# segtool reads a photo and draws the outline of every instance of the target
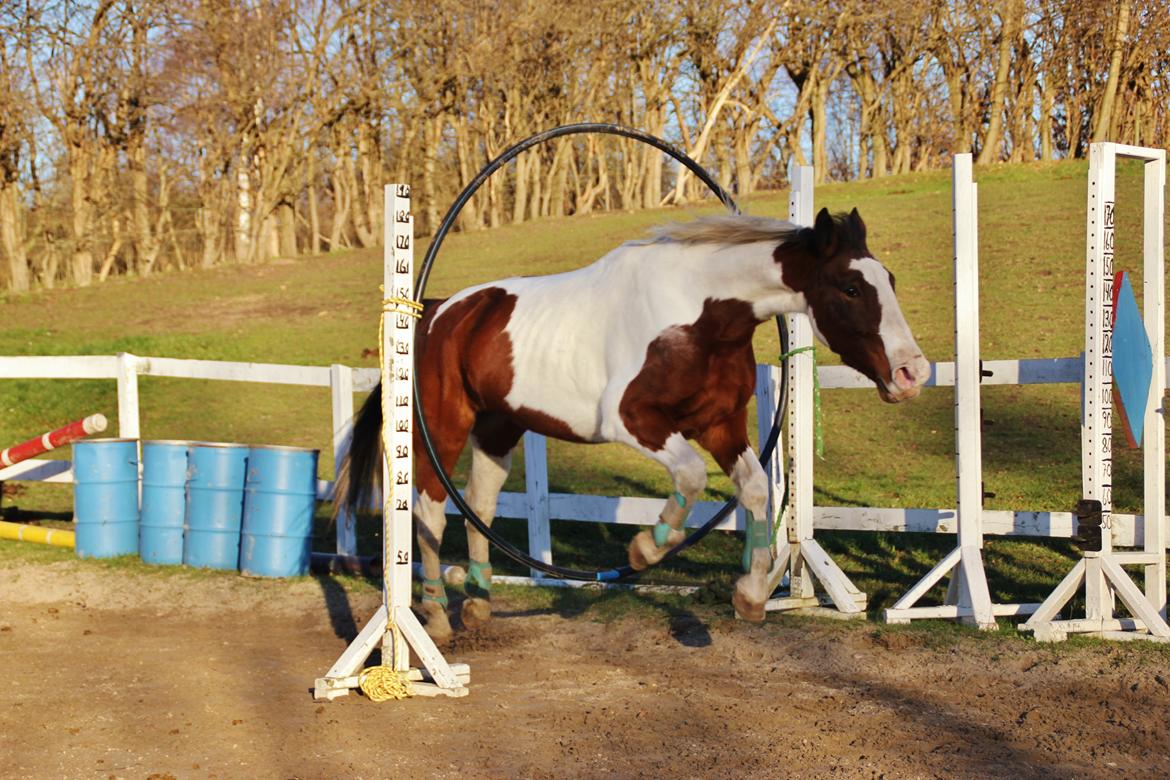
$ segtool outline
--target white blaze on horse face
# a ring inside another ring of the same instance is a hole
[[[888,271],[873,257],[851,260],[850,267],[862,273],[863,277],[877,292],[882,314],[879,332],[891,370],[891,376],[886,382],[886,390],[894,400],[902,400],[916,396],[920,387],[929,377],[930,369],[901,311],[893,289]]]

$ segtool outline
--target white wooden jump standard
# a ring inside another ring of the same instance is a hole
[[[769,611],[815,608],[832,605],[839,612],[863,618],[867,596],[857,588],[814,538],[813,450],[814,446],[814,385],[813,372],[817,370],[812,351],[805,351],[787,358],[789,390],[788,410],[789,504],[784,517],[776,517],[776,508],[783,488],[779,445],[773,457],[770,470],[771,516],[773,527],[782,526],[776,535],[775,560],[768,580],[773,590],[779,585],[785,574],[789,575],[789,592],[766,601],[765,609]],[[792,184],[789,201],[789,220],[799,225],[812,225],[814,221],[813,191],[814,168],[798,165]],[[760,366],[756,381],[770,398],[758,401],[761,437],[767,434],[778,400],[778,370]],[[790,351],[813,345],[812,327],[806,314],[787,315]],[[817,584],[822,586],[825,595],[819,596],[816,591]]]
[[[332,700],[359,686],[360,673],[372,651],[381,645],[382,663],[407,676],[416,695],[466,696],[470,672],[466,665],[449,666],[411,610],[412,556],[413,363],[415,318],[404,305],[386,307],[381,347],[389,381],[382,384],[383,442],[388,442],[383,463],[384,506],[383,513],[383,604],[325,676],[316,680],[314,698]],[[384,245],[384,298],[410,301],[414,299],[413,226],[410,185],[400,184],[385,186]],[[422,663],[425,670],[412,669],[409,662],[412,649]]]
[[[1072,632],[1112,638],[1147,638],[1170,642],[1170,625],[1166,624],[1165,483],[1165,438],[1163,400],[1166,386],[1164,328],[1165,306],[1164,271],[1164,239],[1166,151],[1109,143],[1091,144],[1087,204],[1086,243],[1087,256],[1086,309],[1082,435],[1083,495],[1101,502],[1101,550],[1087,552],[1021,629],[1033,631],[1037,640],[1058,642]],[[1114,274],[1115,181],[1117,156],[1144,162],[1143,201],[1143,300],[1145,328],[1154,356],[1150,396],[1143,419],[1144,514],[1142,552],[1114,552],[1112,534],[1112,294]],[[1085,619],[1059,620],[1060,611],[1084,584]],[[1121,567],[1125,564],[1145,566],[1144,593]],[[1117,620],[1114,596],[1119,597],[1133,618]]]
[[[972,172],[972,157],[970,153],[955,155],[952,176],[953,185],[955,342],[955,443],[958,545],[885,613],[887,623],[907,623],[914,619],[929,618],[957,619],[985,630],[997,629],[996,615],[1026,614],[1036,610],[1037,604],[992,604],[982,558],[983,540],[983,506],[980,387],[983,373],[979,348],[978,195]],[[932,588],[953,571],[947,593],[942,606],[915,606]]]

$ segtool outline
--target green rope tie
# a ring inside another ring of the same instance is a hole
[[[467,597],[490,600],[490,595],[492,571],[490,563],[484,562],[470,561],[464,586]]]
[[[427,602],[427,601],[437,603],[441,605],[445,608],[448,604],[448,600],[445,591],[444,582],[440,579],[436,579],[424,578],[423,583],[422,601]]]
[[[752,553],[756,549],[768,549],[771,545],[771,535],[768,521],[764,519],[757,520],[751,511],[745,511],[745,545],[743,557],[743,567],[745,572],[751,572]]]
[[[818,459],[824,460],[823,410],[822,406],[818,371],[816,366],[815,347],[811,345],[790,350],[780,355],[778,360],[782,361],[801,353],[810,352],[812,357],[812,369],[814,396],[814,442],[815,452]]]

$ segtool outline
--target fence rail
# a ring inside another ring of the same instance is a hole
[[[139,376],[326,387],[330,388],[333,430],[332,443],[336,465],[346,449],[354,406],[353,393],[371,391],[380,380],[377,368],[355,368],[337,364],[328,367],[150,357],[121,353],[114,356],[0,356],[0,379],[108,379],[118,381],[119,436],[140,438],[137,382]],[[531,433],[524,436],[527,493],[501,493],[497,516],[528,520],[530,554],[551,562],[550,519],[650,526],[657,521],[663,499],[549,493],[545,438]],[[817,529],[955,533],[955,509],[923,509],[815,506],[813,523]],[[1078,357],[983,361],[984,385],[1023,385],[1080,383],[1083,361]],[[992,535],[1069,537],[1077,532],[1073,513],[1002,510],[984,510],[984,532]],[[64,460],[34,459],[0,470],[0,479],[72,483],[71,462]],[[846,366],[819,366],[818,376],[822,389],[872,389],[872,382]],[[1142,516],[1114,514],[1113,541],[1117,546],[1132,546],[1141,536]],[[342,553],[355,553],[353,518],[344,518],[337,525],[337,550]],[[928,386],[954,386],[954,362],[933,363]],[[721,507],[717,502],[698,502],[687,521],[688,526],[700,526]],[[737,511],[717,527],[723,530],[742,529],[742,519]],[[333,482],[318,480],[318,499],[332,499]]]

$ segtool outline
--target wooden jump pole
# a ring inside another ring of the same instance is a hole
[[[0,451],[0,468],[11,466],[99,432],[105,431],[108,425],[106,417],[101,414],[94,414]]]
[[[332,700],[362,685],[365,662],[373,651],[381,646],[383,665],[408,681],[415,696],[466,696],[470,672],[466,665],[449,666],[411,610],[413,503],[413,413],[414,332],[419,308],[414,302],[413,225],[410,185],[393,183],[384,189],[384,288],[382,340],[383,476],[383,604],[329,671],[315,682],[314,698]],[[421,660],[424,670],[410,667],[411,650]]]

